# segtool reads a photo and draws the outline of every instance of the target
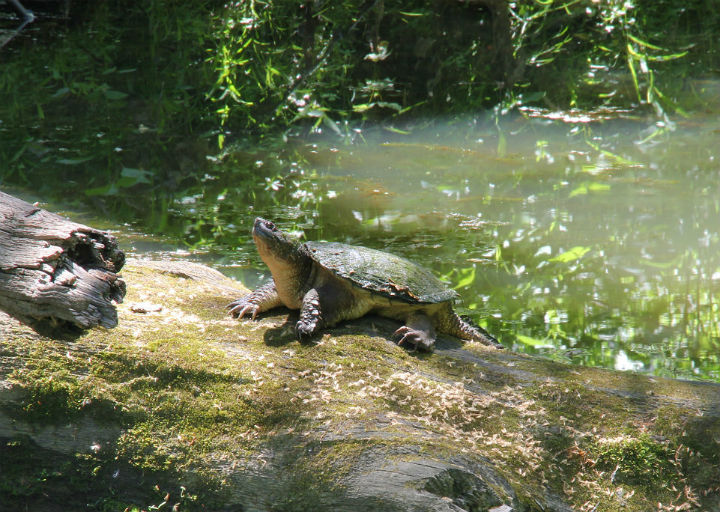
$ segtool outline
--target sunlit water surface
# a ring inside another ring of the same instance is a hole
[[[378,128],[354,132],[353,142],[340,142],[334,136],[301,142],[294,156],[257,183],[257,193],[251,205],[237,205],[219,216],[243,237],[238,253],[217,259],[220,266],[253,286],[268,275],[247,236],[255,215],[265,216],[308,240],[334,240],[388,250],[425,265],[457,289],[464,301],[457,308],[497,335],[508,348],[582,364],[686,378],[720,379],[720,335],[718,297],[720,282],[720,123],[715,119],[678,120],[672,128],[614,113],[610,117],[528,112],[521,116],[494,121],[482,120],[431,124],[403,133]],[[223,201],[228,193],[227,169],[220,165],[216,199]],[[253,164],[261,173],[267,163],[260,157]]]
[[[343,140],[335,134],[290,141],[275,151],[235,151],[215,163],[204,178],[172,198],[163,238],[144,236],[142,226],[117,232],[123,248],[132,254],[148,252],[165,257],[194,258],[214,265],[253,288],[269,276],[254,247],[249,233],[255,216],[267,217],[302,239],[339,241],[392,251],[426,266],[458,291],[463,300],[456,308],[493,333],[510,349],[570,362],[675,377],[720,380],[720,140],[720,121],[715,117],[674,120],[670,127],[621,112],[559,113],[526,110],[522,115],[431,122],[401,131],[378,128],[351,130]]]

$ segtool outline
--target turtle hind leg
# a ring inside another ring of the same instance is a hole
[[[487,346],[491,346],[495,348],[501,349],[505,348],[496,338],[481,327],[475,325],[468,319],[463,319],[452,310],[449,306],[448,311],[444,321],[438,325],[438,330],[457,337],[461,339],[472,340],[477,341]]]
[[[469,332],[472,339],[485,345],[500,349],[506,348],[496,338],[483,328],[474,324],[468,319],[464,319],[458,316],[458,318],[465,330]]]

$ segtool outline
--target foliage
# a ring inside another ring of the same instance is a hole
[[[153,0],[139,3],[126,0],[112,3],[85,2],[75,13],[75,23],[62,30],[41,32],[40,45],[18,37],[5,49],[0,88],[0,160],[6,163],[0,174],[0,180],[67,197],[66,191],[79,189],[87,194],[85,201],[111,209],[125,221],[144,216],[158,229],[165,229],[174,194],[198,183],[207,171],[205,156],[227,147],[227,140],[264,139],[269,146],[278,134],[325,130],[349,138],[357,138],[356,126],[366,121],[382,119],[393,125],[412,116],[461,113],[501,105],[505,110],[535,102],[557,107],[634,106],[651,104],[661,120],[656,135],[673,127],[665,112],[679,109],[667,80],[717,66],[713,35],[720,22],[715,10],[685,3],[608,0],[535,1],[411,2],[388,0],[295,2],[290,0],[237,2]],[[672,24],[671,38],[663,29]]]
[[[185,182],[195,182],[207,151],[202,131],[211,125],[203,111],[203,95],[208,76],[202,65],[203,48],[209,37],[205,13],[214,5],[211,1],[188,3],[154,0],[149,2],[87,2],[84,10],[79,10],[74,25],[44,32],[39,44],[16,37],[13,44],[25,42],[25,46],[4,50],[3,73],[0,78],[0,161],[6,163],[0,171],[0,183],[15,183],[35,190],[47,197],[52,196],[101,205],[117,212],[121,219],[132,220],[140,216],[156,216],[158,227],[163,229],[163,214],[170,194]],[[141,189],[144,199],[136,195]]]
[[[299,6],[294,2],[241,2],[228,5],[216,18],[218,48],[209,54],[217,79],[210,94],[224,127],[267,130],[273,126],[288,126],[307,119],[315,130],[327,128],[339,134],[347,134],[347,120],[384,118],[391,120],[407,112],[424,114],[468,111],[499,104],[514,106],[540,101],[561,107],[592,107],[601,104],[628,105],[651,105],[665,122],[669,122],[664,111],[678,108],[672,97],[662,91],[666,86],[661,73],[673,68],[686,75],[689,65],[715,58],[704,56],[713,45],[709,37],[717,21],[706,21],[701,42],[687,45],[691,31],[683,32],[676,20],[696,20],[703,8],[670,3],[676,19],[670,20],[655,4],[622,0],[526,1],[510,3],[491,1],[449,3],[387,1],[307,2]],[[669,40],[660,29],[664,22],[674,23],[674,38]],[[679,59],[679,67],[667,68]],[[692,61],[684,59],[692,51]]]
[[[639,484],[646,484],[661,479],[667,482],[673,482],[672,474],[674,469],[672,462],[675,451],[670,449],[667,444],[663,444],[642,435],[634,438],[603,439],[596,445],[598,468],[612,472],[611,478],[619,483]]]

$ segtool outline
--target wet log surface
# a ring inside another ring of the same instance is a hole
[[[116,303],[122,302],[125,292],[125,283],[116,275],[124,263],[124,253],[118,248],[116,239],[105,232],[74,222],[0,191],[0,309],[35,328],[48,329],[71,327],[83,329],[99,326],[110,328],[117,326]]]

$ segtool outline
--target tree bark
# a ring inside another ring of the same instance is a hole
[[[20,320],[36,328],[76,326],[84,330],[98,325],[109,328],[117,326],[117,314],[114,303],[122,302],[126,289],[125,284],[116,273],[122,268],[125,258],[124,253],[118,249],[116,238],[104,232],[71,221],[0,191],[0,308]]]

